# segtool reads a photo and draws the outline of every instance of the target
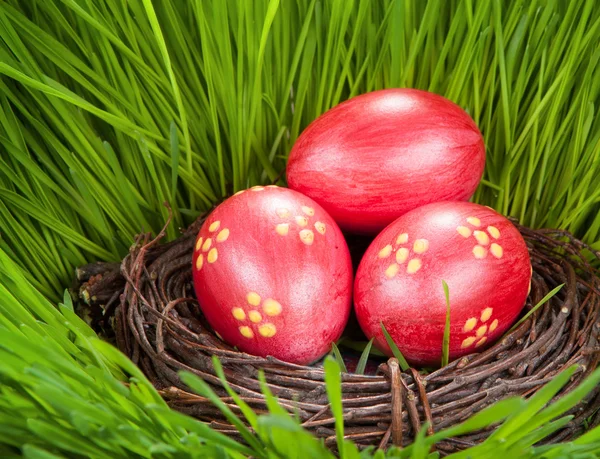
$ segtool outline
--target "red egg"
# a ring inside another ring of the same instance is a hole
[[[252,188],[238,193],[221,204],[210,214],[198,234],[193,257],[193,280],[200,307],[208,322],[225,342],[245,352],[260,356],[270,356],[293,363],[306,364],[317,360],[330,350],[331,343],[339,339],[347,322],[351,305],[352,283],[352,268],[348,247],[335,221],[313,200],[295,191],[274,186]]]
[[[457,105],[439,95],[415,89],[387,89],[361,95],[338,105],[315,120],[299,137],[290,154],[287,169],[287,179],[290,187],[310,197],[323,206],[344,230],[361,233],[374,234],[405,213],[428,203],[450,200],[468,200],[476,190],[483,173],[485,162],[485,149],[482,135],[469,115]]]
[[[499,337],[515,322],[524,305],[531,283],[531,266],[527,247],[520,233],[510,221],[490,208],[467,202],[442,202],[430,204],[414,210],[399,218],[378,235],[365,253],[357,272],[354,289],[356,314],[361,327],[368,338],[374,337],[376,347],[391,356],[391,351],[383,335],[380,323],[384,325],[407,360],[417,365],[435,365],[440,363],[446,314],[446,306],[442,280],[448,283],[451,309],[449,350],[451,359],[482,350]]]

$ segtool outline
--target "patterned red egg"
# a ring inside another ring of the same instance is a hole
[[[317,360],[330,350],[331,346],[341,335],[348,319],[351,305],[352,283],[352,269],[348,247],[335,221],[313,200],[295,191],[274,186],[252,188],[236,194],[217,207],[208,217],[198,234],[193,257],[193,280],[200,307],[208,322],[225,342],[245,352],[260,356],[270,356],[293,363],[306,364]]]
[[[485,163],[485,149],[482,136],[474,122],[463,109],[439,95],[415,89],[388,89],[369,93],[350,99],[325,113],[308,126],[298,139],[290,154],[287,169],[287,179],[290,187],[310,197],[323,206],[344,230],[360,233],[375,234],[404,213],[431,202],[468,200],[476,189],[482,176]]]
[[[443,336],[446,317],[446,306],[442,280],[448,283],[451,309],[450,326],[450,359],[482,350],[499,337],[515,322],[524,305],[530,288],[531,266],[527,247],[520,233],[510,221],[490,208],[467,202],[442,202],[427,205],[409,212],[388,226],[372,243],[362,259],[355,280],[355,308],[358,321],[368,338],[375,337],[376,347],[391,356],[391,351],[381,331],[381,322],[408,361],[418,365],[435,365],[441,362]]]

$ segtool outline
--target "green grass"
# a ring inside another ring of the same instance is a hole
[[[383,322],[381,322],[380,326],[385,339],[393,355],[396,359],[402,371],[407,371],[410,367],[408,363],[395,342],[387,330]]]
[[[451,320],[451,315],[450,298],[449,289],[446,281],[442,280],[442,284],[443,288],[446,306],[446,313],[444,330],[442,346],[442,350],[441,367],[448,365],[449,361],[450,330]]]
[[[304,127],[321,113],[348,97],[380,88],[402,86],[429,89],[453,100],[471,113],[486,139],[487,163],[483,182],[473,199],[519,218],[526,226],[567,228],[600,251],[600,118],[596,115],[600,94],[600,11],[593,0],[568,2],[556,0],[509,1],[441,0],[422,1],[310,0],[218,1],[142,0],[4,0],[0,2],[0,366],[0,457],[20,453],[36,458],[80,452],[99,457],[175,457],[255,454],[272,457],[292,439],[302,442],[305,454],[325,454],[322,445],[279,411],[270,396],[270,415],[257,418],[256,442],[251,450],[210,431],[203,425],[167,409],[143,377],[113,349],[98,342],[63,299],[63,289],[71,283],[75,267],[95,259],[118,260],[126,253],[134,235],[143,230],[159,231],[167,217],[166,200],[174,210],[174,224],[168,230],[169,237],[228,194],[254,184],[279,180],[290,148]],[[557,427],[547,415],[544,426],[510,430],[505,442],[484,443],[481,458],[491,451],[553,457],[570,454],[585,458],[597,451],[600,434],[596,428],[570,444],[547,448],[531,446],[533,440]],[[513,427],[534,416],[530,401],[514,401],[467,421],[470,427],[525,410]],[[431,437],[420,436],[412,451],[418,457],[426,453]],[[342,447],[346,457],[359,457],[346,442]],[[117,381],[133,376],[133,384],[126,387]]]
[[[504,335],[504,337],[510,334],[516,329],[532,315],[536,311],[545,304],[561,290],[564,284],[560,284],[549,292],[534,306],[515,323]]]
[[[286,156],[302,129],[324,111],[350,96],[385,87],[404,86],[426,89],[443,94],[469,111],[485,135],[487,151],[485,179],[474,199],[520,219],[525,225],[566,228],[600,249],[600,188],[595,185],[600,174],[600,121],[594,112],[598,103],[600,15],[592,2],[535,1],[531,2],[415,1],[259,1],[180,2],[175,0],[115,2],[111,0],[7,0],[0,3],[0,144],[0,220],[2,249],[28,271],[30,280],[46,295],[57,300],[77,264],[93,259],[119,259],[139,230],[159,229],[167,216],[162,203],[168,200],[174,208],[176,225],[169,229],[169,238],[176,238],[176,229],[231,192],[253,184],[275,180],[284,171]]]
[[[138,368],[112,346],[96,338],[89,328],[73,313],[71,304],[67,300],[57,308],[48,303],[26,279],[18,267],[5,256],[0,256],[1,265],[14,271],[10,290],[0,289],[0,452],[4,458],[21,453],[28,458],[49,458],[72,457],[76,454],[101,458],[156,458],[207,457],[240,458],[250,456],[258,458],[289,457],[335,457],[279,405],[263,375],[259,377],[268,408],[268,414],[257,414],[236,395],[226,381],[218,359],[213,359],[216,371],[226,389],[240,407],[243,419],[232,412],[216,395],[206,383],[190,373],[182,373],[182,380],[194,391],[212,401],[241,433],[244,444],[213,431],[206,425],[169,409]],[[529,399],[513,398],[503,400],[485,409],[462,423],[426,437],[426,424],[413,444],[402,450],[391,448],[385,453],[369,449],[359,452],[354,444],[344,437],[343,406],[340,375],[342,370],[334,358],[327,357],[324,367],[327,391],[335,421],[337,448],[342,458],[415,458],[438,457],[428,452],[435,443],[494,425],[499,425],[494,434],[482,444],[450,457],[566,457],[596,457],[600,452],[600,426],[593,428],[577,440],[550,446],[534,446],[536,442],[565,425],[573,417],[566,414],[600,382],[600,368],[594,372],[569,394],[557,400],[552,400],[577,369],[575,365],[564,371]],[[33,319],[39,314],[43,314],[43,322]],[[244,426],[246,421],[253,430]]]

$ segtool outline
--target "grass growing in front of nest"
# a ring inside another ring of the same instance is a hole
[[[168,237],[227,194],[250,185],[277,180],[285,167],[286,155],[302,129],[322,112],[350,96],[384,87],[405,86],[426,89],[445,95],[469,111],[485,135],[487,150],[486,174],[474,200],[519,218],[524,225],[567,228],[600,250],[600,119],[594,115],[599,102],[600,14],[594,2],[433,0],[429,1],[306,0],[216,1],[6,0],[0,3],[0,364],[0,455],[8,457],[20,451],[31,458],[83,454],[99,457],[165,457],[230,455],[276,456],[278,441],[301,440],[299,453],[326,452],[294,422],[276,412],[256,420],[264,430],[255,434],[256,451],[214,433],[201,424],[168,410],[140,373],[111,348],[97,342],[90,329],[75,317],[67,301],[55,308],[77,265],[97,259],[117,260],[126,252],[135,232],[161,229],[166,217],[163,201],[171,203],[175,220]],[[511,414],[500,437],[484,443],[476,454],[527,452],[534,457],[595,454],[600,440],[597,427],[572,443],[548,448],[530,446],[565,420],[535,426],[529,402],[511,402]],[[468,421],[470,427],[501,420],[504,404]],[[388,454],[425,457],[431,437],[420,436],[412,449]],[[347,442],[342,445],[346,457],[358,457]],[[564,404],[546,414],[562,415]],[[133,383],[126,387],[117,381],[128,378]],[[583,397],[583,388],[572,397]]]
[[[250,456],[257,458],[291,457],[304,458],[335,458],[322,442],[312,436],[277,402],[263,376],[260,383],[268,406],[268,414],[256,414],[232,391],[225,380],[219,362],[214,360],[217,373],[240,408],[242,418],[233,413],[202,380],[187,372],[181,377],[192,390],[212,401],[239,430],[245,444],[213,431],[205,424],[169,409],[139,369],[114,347],[100,340],[74,313],[68,295],[58,309],[54,308],[25,278],[18,267],[4,255],[0,255],[1,265],[14,270],[9,289],[0,288],[0,457],[13,457],[20,452],[27,458],[54,459],[79,455],[103,458],[154,458],[209,457],[240,458]],[[451,457],[527,457],[536,458],[573,457],[592,458],[600,454],[600,426],[596,426],[572,442],[546,446],[534,446],[539,440],[564,426],[573,416],[565,414],[600,383],[600,368],[593,373],[575,389],[557,401],[549,403],[576,370],[576,366],[568,368],[529,399],[511,398],[498,402],[458,425],[426,437],[426,424],[411,446],[401,450],[392,448],[386,452],[370,449],[359,452],[352,442],[344,438],[340,368],[334,358],[328,357],[324,365],[327,392],[335,422],[337,447],[342,458],[431,458],[439,456],[428,453],[435,443],[493,425],[500,424],[495,433],[483,443]],[[252,431],[245,427],[242,419],[251,426]]]

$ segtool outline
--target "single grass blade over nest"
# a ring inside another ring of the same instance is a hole
[[[429,374],[421,374],[416,369],[400,370],[396,359],[381,362],[375,375],[341,373],[345,439],[352,439],[359,447],[386,446],[394,441],[406,445],[413,441],[425,424],[429,435],[459,424],[499,400],[514,396],[530,397],[561,372],[577,364],[571,377],[558,396],[566,398],[596,368],[600,355],[598,343],[600,304],[600,278],[586,256],[600,256],[564,230],[532,230],[517,224],[529,247],[533,270],[532,286],[523,317],[560,284],[565,285],[500,341],[486,351],[459,359]],[[195,374],[205,381],[233,413],[242,415],[239,405],[223,387],[219,376],[224,376],[242,401],[259,414],[268,412],[258,375],[263,372],[269,389],[289,412],[299,418],[303,426],[325,440],[326,447],[335,448],[341,439],[336,437],[335,418],[330,410],[325,385],[325,370],[319,366],[306,367],[242,353],[220,341],[204,320],[194,297],[191,279],[191,255],[196,234],[203,220],[199,219],[175,241],[159,245],[165,230],[153,239],[150,234],[140,234],[122,264],[93,264],[79,269],[82,296],[88,298],[94,326],[110,334],[107,317],[114,317],[114,337],[119,348],[136,363],[174,409],[208,422],[216,430],[235,437],[240,435],[211,401],[191,393],[178,374],[182,370]],[[574,417],[550,435],[545,441],[556,442],[574,439],[585,427],[599,423],[600,387],[595,387],[586,399],[567,412]],[[455,439],[442,439],[436,447],[443,453],[455,452],[478,444],[492,434],[493,430],[486,429]],[[220,360],[222,367],[217,373],[213,364],[213,355]]]

